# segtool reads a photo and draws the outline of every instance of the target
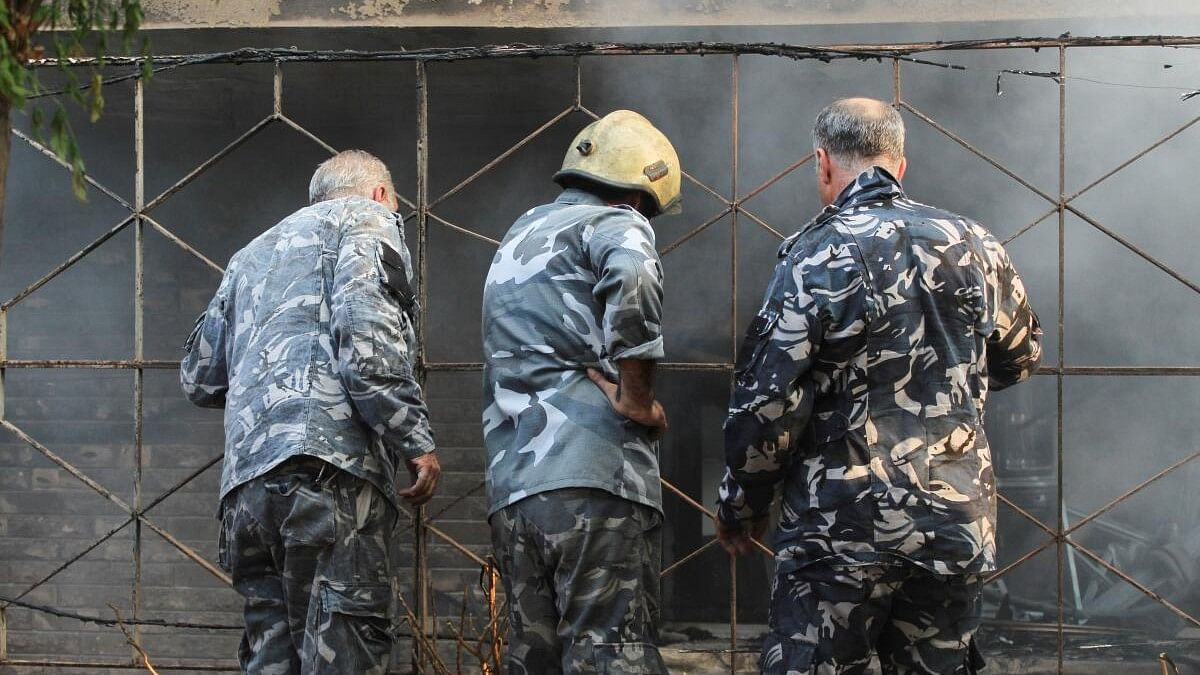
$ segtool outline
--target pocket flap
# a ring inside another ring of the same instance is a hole
[[[327,611],[346,615],[389,618],[391,602],[391,587],[385,584],[365,584],[335,582],[326,580],[322,582],[322,602]]]

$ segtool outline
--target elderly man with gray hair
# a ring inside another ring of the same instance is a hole
[[[389,171],[381,161],[365,152],[350,149],[319,165],[309,187],[310,203],[259,236],[233,256],[213,299],[185,343],[180,382],[188,398],[198,406],[224,408],[226,442],[221,484],[219,561],[244,599],[245,630],[238,655],[243,671],[252,674],[386,673],[392,649],[398,560],[393,535],[401,500],[417,506],[432,498],[440,472],[422,393],[411,368],[414,354],[412,267],[395,209],[397,201]],[[415,481],[407,488],[398,484],[404,467]]]
[[[1002,245],[982,226],[964,217],[910,200],[899,185],[906,169],[903,122],[897,110],[878,100],[856,98],[836,101],[820,113],[813,131],[819,192],[826,209],[782,244],[772,282],[742,345],[725,430],[727,472],[719,490],[718,537],[729,552],[747,553],[763,532],[776,485],[783,483],[782,513],[773,540],[777,563],[768,636],[759,662],[765,674],[864,673],[877,652],[883,674],[970,674],[983,667],[972,638],[979,624],[982,576],[995,569],[996,493],[990,453],[982,422],[987,393],[1028,379],[1041,361],[1041,331],[1020,279]]]

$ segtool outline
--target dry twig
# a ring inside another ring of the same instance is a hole
[[[116,624],[124,636],[128,644],[140,655],[143,667],[153,675],[160,675],[151,662],[148,654],[134,638],[124,622],[119,608],[110,603],[108,605],[113,612],[116,618]]]

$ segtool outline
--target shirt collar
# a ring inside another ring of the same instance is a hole
[[[878,166],[872,166],[858,175],[838,196],[831,205],[838,212],[867,202],[889,200],[900,198],[904,196],[901,184],[892,174],[882,167]]]
[[[559,196],[555,199],[555,203],[578,205],[584,205],[603,206],[607,203],[602,199],[586,191],[575,188],[568,188],[563,190]]]
[[[897,179],[884,168],[877,166],[872,166],[857,176],[838,196],[833,202],[825,207],[820,213],[781,244],[778,254],[781,258],[787,255],[801,234],[827,221],[843,211],[869,202],[890,200],[904,197],[902,186]]]

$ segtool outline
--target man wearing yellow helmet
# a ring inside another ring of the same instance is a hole
[[[667,673],[654,643],[658,620],[662,520],[657,441],[668,424],[653,389],[654,364],[665,356],[661,332],[662,269],[649,219],[678,206],[681,171],[677,155],[666,137],[638,113],[618,110],[589,125],[574,139],[554,180],[565,188],[553,203],[535,207],[518,218],[497,250],[484,288],[484,431],[488,452],[487,485],[492,538],[510,608],[509,674],[600,672]]]

